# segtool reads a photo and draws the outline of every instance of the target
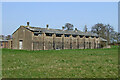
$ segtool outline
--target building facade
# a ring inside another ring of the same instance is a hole
[[[8,48],[8,40],[0,40],[0,48]]]
[[[100,37],[99,38],[97,34],[94,34],[90,32],[83,32],[79,30],[75,29],[75,30],[54,29],[50,29],[48,26],[48,24],[46,28],[32,27],[29,26],[29,22],[27,26],[20,26],[12,35],[12,43],[11,41],[12,47],[10,48],[15,49],[32,50],[51,50],[55,49],[53,50],[60,49],[88,49],[101,48],[102,44],[100,43],[105,42],[106,45],[103,46],[106,46],[107,45],[106,42],[108,41],[102,40]]]

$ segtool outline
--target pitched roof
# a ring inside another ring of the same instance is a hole
[[[61,34],[68,34],[75,35],[79,35],[92,36],[99,36],[97,34],[89,32],[86,32],[86,33],[79,30],[75,31],[76,30],[66,30],[56,29],[52,29],[48,28],[50,29],[45,28],[35,27],[24,27],[27,29],[35,33],[44,33],[42,32],[46,33],[50,33]]]

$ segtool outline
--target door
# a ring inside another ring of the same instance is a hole
[[[22,49],[23,47],[23,41],[21,39],[19,42],[19,49]]]

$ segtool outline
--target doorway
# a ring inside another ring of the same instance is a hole
[[[19,40],[19,49],[23,49],[23,40]]]

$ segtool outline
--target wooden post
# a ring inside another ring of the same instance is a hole
[[[44,32],[43,34],[43,50],[45,50],[45,38],[46,34]]]
[[[62,49],[64,49],[64,33],[62,36]]]
[[[72,35],[70,35],[70,49],[72,49]]]
[[[55,40],[56,34],[53,34],[53,47],[54,51],[56,48],[55,44]]]
[[[100,37],[98,37],[98,48],[100,48]]]
[[[88,42],[89,46],[89,49],[91,49],[91,40],[90,42],[91,38],[89,35],[89,44]]]
[[[79,42],[80,38],[78,34],[77,39],[77,49],[79,49],[79,44],[80,46]]]
[[[33,45],[33,41],[34,33],[32,31],[32,42],[31,46],[32,50],[34,50]]]
[[[96,37],[94,37],[94,50],[96,47]]]
[[[85,47],[86,43],[85,45],[85,36],[83,36],[84,42],[83,40],[84,44],[84,50],[86,46]]]

